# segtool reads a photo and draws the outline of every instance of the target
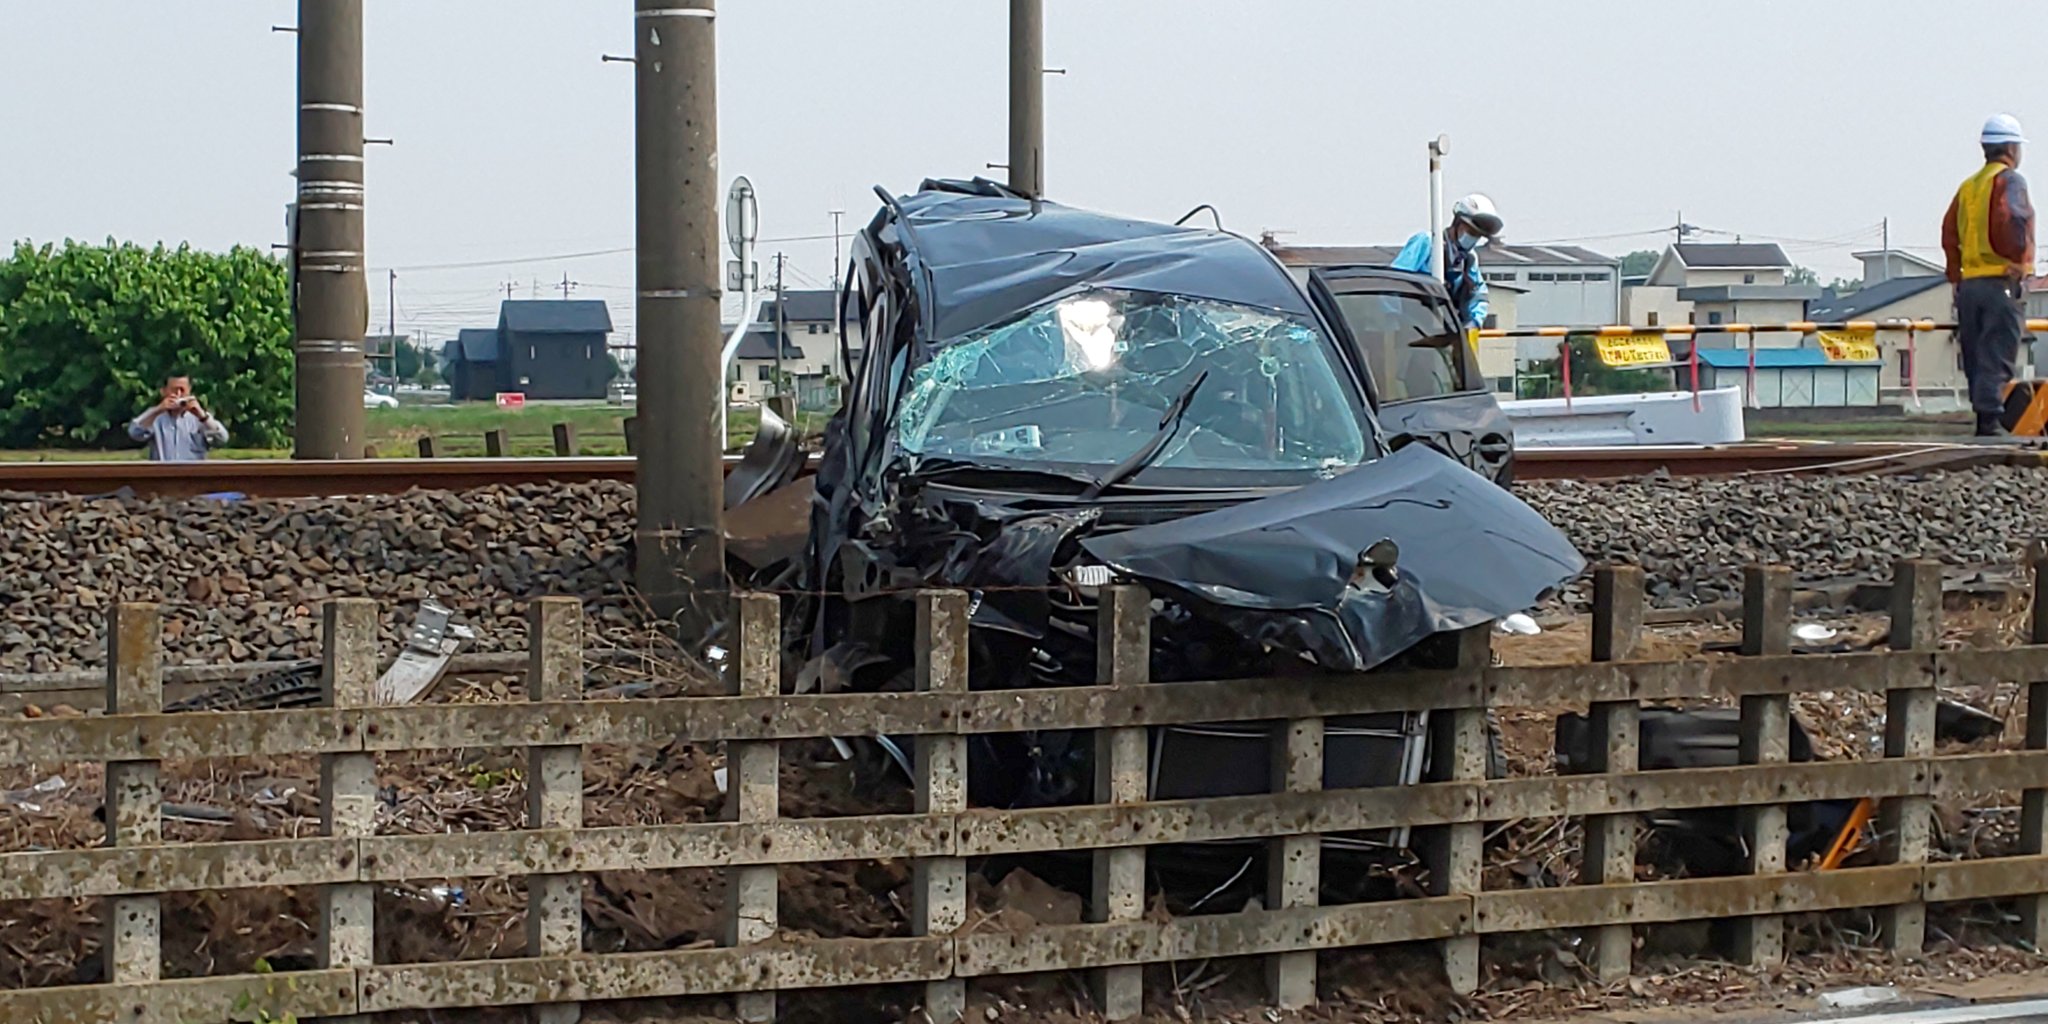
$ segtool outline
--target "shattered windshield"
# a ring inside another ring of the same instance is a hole
[[[966,460],[1116,466],[1160,431],[1166,412],[1185,394],[1188,405],[1176,431],[1145,470],[1178,469],[1330,472],[1362,462],[1368,453],[1365,430],[1320,329],[1306,317],[1176,295],[1099,290],[1063,299],[1008,323],[969,336],[941,350],[912,374],[898,412],[898,445],[909,454]]]

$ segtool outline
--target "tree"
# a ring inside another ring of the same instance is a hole
[[[395,343],[393,360],[395,377],[400,381],[419,382],[424,371],[431,369],[436,364],[433,353],[416,345],[409,338],[400,338]]]
[[[1818,284],[1818,278],[1816,273],[1810,269],[1803,266],[1794,266],[1787,272],[1787,284],[1797,286],[1813,286]]]
[[[1862,289],[1864,283],[1860,278],[1850,279],[1852,278],[1835,277],[1828,286],[1839,296],[1851,294]]]
[[[1659,252],[1648,250],[1638,250],[1626,254],[1621,261],[1620,274],[1624,277],[1645,276],[1651,272],[1660,256]]]
[[[189,375],[206,406],[222,415],[238,445],[279,446],[288,440],[293,420],[295,366],[286,267],[267,252],[243,246],[221,253],[117,243],[91,245],[67,241],[61,246],[20,243],[0,263],[0,399],[0,447],[129,445],[124,424],[156,399],[162,382],[171,372]]]
[[[1581,335],[1568,338],[1571,355],[1571,381],[1574,396],[1638,393],[1669,390],[1672,385],[1671,370],[1667,368],[1645,369],[1628,369],[1609,367],[1598,358],[1593,337]],[[1562,359],[1534,360],[1525,374],[1529,377],[1562,380]]]

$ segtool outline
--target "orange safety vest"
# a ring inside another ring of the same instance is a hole
[[[1966,279],[2010,276],[2014,264],[1998,253],[1992,245],[1990,234],[1992,191],[1998,176],[2009,169],[2005,163],[1992,161],[1961,185],[1957,194],[1957,230],[1961,259],[1961,275]],[[2033,275],[2032,265],[2020,269],[2025,276]]]

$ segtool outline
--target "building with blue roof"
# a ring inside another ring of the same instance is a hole
[[[1832,361],[1817,345],[1794,348],[1760,347],[1754,351],[1756,406],[1763,408],[1834,408],[1873,407],[1880,404],[1880,377],[1883,361]],[[1751,352],[1744,348],[1718,348],[1701,345],[1697,350],[1701,389],[1748,388]]]

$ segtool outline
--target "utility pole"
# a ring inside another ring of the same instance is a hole
[[[364,416],[360,393],[365,381],[365,340],[368,305],[364,258],[365,214],[363,103],[363,0],[300,0],[298,14],[297,314],[295,320],[296,402],[294,457],[301,459],[351,459],[363,456]]]
[[[387,330],[386,341],[392,347],[388,353],[389,363],[389,376],[395,381],[397,377],[398,354],[396,348],[398,343],[395,328],[395,285],[397,278],[396,268],[388,270],[387,289]]]
[[[1891,248],[1889,242],[1889,220],[1888,216],[1882,219],[1881,227],[1882,231],[1882,245],[1883,255],[1882,259],[1883,275],[1883,280],[1889,280],[1893,275],[1891,260]]]
[[[561,288],[564,300],[568,299],[572,290],[580,284],[579,282],[573,282],[565,271],[559,286]]]
[[[776,310],[774,331],[775,377],[773,393],[779,395],[784,394],[784,379],[783,350],[786,343],[786,308],[784,298],[784,269],[787,257],[783,252],[777,252],[774,257],[776,266],[775,293]]]
[[[836,300],[841,287],[842,256],[841,251],[841,222],[844,215],[844,210],[833,210],[829,212],[833,222],[833,234],[834,254],[831,281],[831,288]]]
[[[1009,183],[1012,189],[1035,199],[1043,197],[1045,181],[1043,167],[1044,127],[1043,101],[1044,79],[1043,39],[1043,0],[1010,0],[1010,40]]]
[[[721,371],[721,282],[716,252],[719,233],[716,78],[715,0],[635,0],[636,169],[638,385],[656,399],[641,407],[637,471],[636,579],[642,595],[657,613],[678,623],[686,642],[702,642],[727,615],[722,526],[723,479],[719,434],[725,399]]]

